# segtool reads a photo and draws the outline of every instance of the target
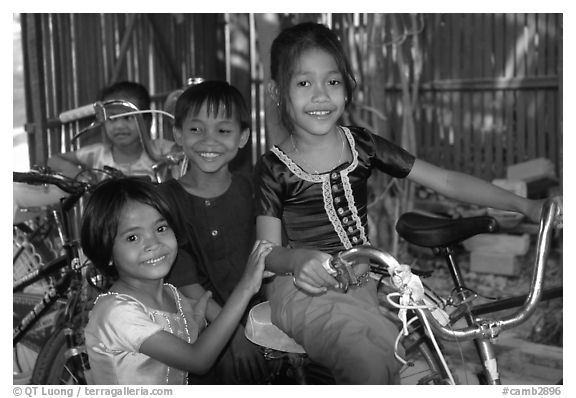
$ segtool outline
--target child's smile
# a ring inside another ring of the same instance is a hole
[[[181,129],[177,129],[175,134],[176,140],[183,148],[191,162],[198,168],[206,173],[213,173],[227,168],[228,163],[233,160],[239,149],[246,144],[248,137],[248,130],[241,130],[240,123],[234,116],[228,118],[223,110],[216,116],[206,108],[204,103],[195,115],[188,115],[184,121]]]
[[[302,53],[299,59],[298,65],[290,81],[290,97],[289,112],[293,120],[296,132],[302,130],[307,133],[321,135],[333,130],[345,108],[345,92],[343,82],[343,78],[333,57],[324,51],[313,48]]]
[[[133,201],[127,203],[119,220],[117,236],[114,241],[113,253],[114,263],[122,278],[135,281],[161,279],[169,272],[177,254],[177,242],[173,231],[158,211],[153,206]]]

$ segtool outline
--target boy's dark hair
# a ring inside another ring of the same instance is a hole
[[[113,84],[103,89],[100,95],[100,101],[130,97],[136,99],[138,103],[133,104],[140,110],[149,110],[151,105],[151,97],[146,87],[138,83],[129,81],[122,81]]]
[[[98,270],[107,276],[115,278],[118,274],[115,266],[109,266],[112,259],[114,240],[117,234],[119,219],[124,206],[131,201],[142,203],[155,208],[166,220],[168,224],[174,231],[178,239],[182,230],[180,225],[170,212],[169,205],[151,182],[138,177],[126,177],[106,180],[99,184],[91,194],[86,204],[82,218],[80,235],[82,248],[84,252]]]
[[[281,121],[290,131],[293,127],[287,108],[289,100],[289,83],[295,69],[295,63],[303,52],[312,49],[320,49],[332,55],[344,80],[344,85],[346,96],[346,105],[350,104],[356,84],[350,64],[337,35],[325,25],[312,22],[305,22],[283,30],[274,40],[271,47],[271,78],[275,81],[278,91],[278,103]]]
[[[182,128],[183,123],[188,115],[197,115],[205,102],[208,114],[217,117],[220,112],[225,112],[226,117],[231,118],[234,116],[238,119],[242,130],[250,128],[250,113],[247,105],[241,93],[236,88],[225,81],[214,80],[210,80],[195,84],[190,86],[179,96],[175,106],[174,115],[175,119],[174,124],[176,128]]]

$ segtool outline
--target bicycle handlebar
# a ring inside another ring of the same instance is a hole
[[[88,184],[62,175],[43,172],[17,172],[13,171],[13,182],[17,182],[35,185],[39,185],[48,184],[56,186],[66,193],[73,195],[84,193],[88,188]]]
[[[425,317],[440,338],[451,341],[468,340],[479,338],[495,338],[501,331],[513,328],[527,320],[534,312],[542,294],[545,268],[549,252],[552,234],[555,225],[561,222],[562,213],[561,198],[550,198],[543,204],[536,247],[536,257],[529,294],[521,308],[514,313],[497,320],[486,320],[478,325],[473,325],[457,329],[441,324],[422,303],[415,303],[414,309],[421,318]],[[387,267],[390,275],[394,275],[394,271],[399,265],[398,261],[390,254],[371,247],[359,246],[340,253],[333,261],[336,269],[345,267],[338,263],[342,261],[351,261],[359,257],[367,257],[381,265]],[[348,284],[340,282],[345,286]]]
[[[68,110],[63,112],[58,115],[58,119],[61,123],[65,123],[85,118],[86,117],[95,115],[95,110],[94,104],[85,105],[80,107]]]

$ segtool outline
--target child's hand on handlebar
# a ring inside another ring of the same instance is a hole
[[[556,197],[545,199],[539,200],[535,200],[531,201],[531,205],[525,215],[534,223],[539,223],[542,216],[542,210],[545,203],[549,200],[553,200],[558,206],[558,212],[555,218],[553,226],[557,228],[561,229],[563,225],[563,196],[556,196]]]
[[[314,250],[302,249],[296,249],[294,255],[298,257],[295,262],[294,273],[294,285],[309,294],[323,294],[331,287],[337,287],[339,284],[335,278],[329,274],[325,266],[332,259],[329,254]]]
[[[556,202],[558,206],[558,210],[553,226],[558,229],[562,229],[563,227],[563,197],[561,196],[557,196],[552,199]]]

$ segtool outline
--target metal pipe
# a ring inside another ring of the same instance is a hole
[[[540,299],[542,293],[544,274],[546,267],[546,262],[549,251],[554,222],[560,212],[560,208],[554,199],[548,199],[543,206],[537,242],[536,260],[530,287],[530,291],[523,305],[518,311],[499,320],[492,321],[488,320],[481,321],[479,324],[455,330],[450,329],[440,324],[430,315],[428,310],[420,309],[416,310],[419,317],[426,317],[430,322],[431,326],[440,338],[451,341],[462,340],[468,340],[480,338],[496,338],[501,331],[513,328],[527,320],[533,313]]]
[[[536,259],[531,282],[530,291],[522,307],[513,314],[497,320],[480,320],[472,325],[457,329],[452,329],[441,324],[431,315],[430,310],[421,308],[414,309],[420,318],[427,318],[436,335],[442,339],[450,341],[481,339],[494,339],[501,331],[513,328],[525,321],[532,315],[542,295],[543,281],[553,228],[556,218],[561,212],[560,206],[555,199],[548,199],[543,206],[537,242]],[[359,257],[367,257],[381,264],[386,265],[388,269],[397,267],[399,263],[392,255],[368,246],[359,246],[338,254],[343,261],[350,261]]]
[[[340,258],[345,261],[351,261],[359,257],[367,257],[383,265],[387,265],[388,269],[398,267],[399,265],[398,261],[390,254],[368,246],[358,246],[350,249],[344,252],[340,253]]]
[[[536,253],[536,262],[535,269],[532,276],[530,292],[523,307],[517,312],[502,321],[502,327],[505,329],[513,328],[523,322],[534,312],[542,294],[544,275],[547,260],[549,252],[552,233],[555,219],[560,210],[558,204],[553,200],[547,200],[543,205],[537,242]]]

